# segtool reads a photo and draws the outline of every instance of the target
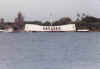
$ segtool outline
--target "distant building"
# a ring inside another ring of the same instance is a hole
[[[19,25],[23,25],[24,23],[24,18],[21,12],[19,12],[16,19],[15,18],[15,23]]]
[[[20,11],[15,19],[15,26],[16,30],[22,30],[24,26],[24,18],[21,12]]]
[[[4,18],[1,18],[0,20],[0,24],[4,24]]]

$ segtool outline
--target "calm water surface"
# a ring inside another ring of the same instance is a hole
[[[78,33],[72,32],[66,32],[58,33],[42,32],[35,32],[33,33],[0,33],[0,69],[100,69],[100,33],[91,33],[93,32],[87,33],[82,33],[76,32]]]

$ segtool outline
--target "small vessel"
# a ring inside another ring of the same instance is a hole
[[[0,32],[4,32],[6,30],[0,30]]]
[[[13,28],[8,28],[3,31],[5,32],[13,32],[14,31]]]
[[[77,32],[89,32],[89,30],[87,29],[81,29],[77,30]]]

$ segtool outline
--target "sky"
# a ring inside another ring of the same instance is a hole
[[[2,18],[2,17],[6,19],[6,21],[14,21],[14,19],[16,16],[18,12],[22,12],[26,21],[30,20],[34,21],[32,20],[40,20],[44,21],[52,19],[50,20],[57,20],[63,17],[72,17],[70,18],[74,19],[76,18],[76,14],[78,13],[83,14],[81,13],[86,13],[86,14],[98,17],[100,17],[100,0],[0,0],[0,9],[1,7],[0,14],[0,18]]]

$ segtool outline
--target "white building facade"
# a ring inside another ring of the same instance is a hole
[[[25,31],[28,32],[61,32],[74,31],[72,32],[76,31],[76,29],[75,24],[70,24],[58,26],[42,26],[34,24],[26,24],[25,27]]]

